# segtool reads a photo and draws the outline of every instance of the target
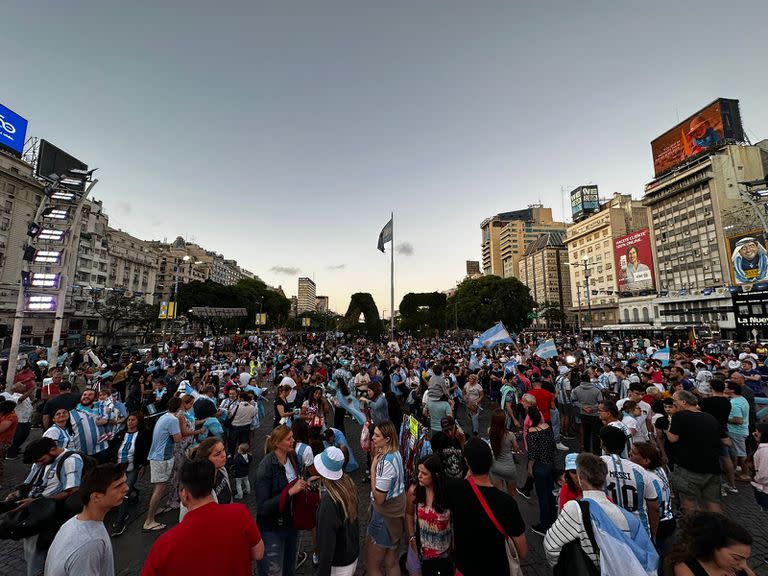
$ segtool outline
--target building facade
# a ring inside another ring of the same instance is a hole
[[[109,263],[108,287],[114,289],[130,292],[135,297],[141,298],[149,304],[154,304],[157,278],[159,267],[159,259],[157,254],[152,248],[150,243],[137,238],[121,230],[109,227],[107,231]]]
[[[297,314],[309,311],[314,311],[316,304],[316,285],[314,281],[307,277],[300,277],[298,280],[297,307]]]
[[[316,298],[316,308],[315,308],[317,312],[325,313],[329,312],[329,296],[324,296],[318,295]]]
[[[521,280],[530,290],[531,295],[540,310],[549,308],[558,309],[567,314],[570,307],[571,291],[567,249],[564,243],[564,234],[556,231],[543,234],[529,244],[520,265]],[[548,323],[546,318],[540,314],[534,325],[538,327],[546,327]]]
[[[195,281],[203,282],[210,279],[214,263],[213,255],[195,243],[188,243],[180,236],[170,244],[151,240],[149,244],[158,256],[158,270],[156,286],[156,293],[157,301],[170,301],[174,294],[176,283],[180,285]]]

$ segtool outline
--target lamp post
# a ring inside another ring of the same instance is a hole
[[[590,332],[590,342],[594,341],[594,331],[592,313],[591,300],[590,285],[589,281],[590,277],[590,271],[588,265],[588,257],[584,256],[582,260],[584,268],[586,287],[587,298],[588,312],[589,328]]]

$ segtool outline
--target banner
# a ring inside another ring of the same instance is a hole
[[[727,237],[729,264],[732,282],[737,285],[751,284],[768,280],[768,251],[766,251],[765,235],[758,231],[739,235]]]
[[[614,255],[618,281],[618,293],[628,293],[653,290],[655,287],[652,252],[649,229],[645,228],[632,233],[615,239],[614,244]]]
[[[543,359],[547,359],[555,357],[558,355],[557,349],[555,344],[553,340],[546,340],[539,345],[534,353],[537,357],[538,356]]]

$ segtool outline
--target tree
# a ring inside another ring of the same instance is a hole
[[[347,333],[358,333],[363,332],[370,338],[379,338],[383,332],[383,326],[380,320],[378,310],[374,300],[370,293],[356,293],[351,296],[349,307],[346,314],[339,324],[339,329]],[[358,319],[362,313],[365,319],[365,323],[361,324]]]
[[[402,330],[413,332],[423,331],[424,329],[435,330],[442,330],[446,323],[446,295],[438,292],[430,293],[409,293],[404,296],[399,306],[400,319],[399,326]]]
[[[148,335],[148,326],[154,327],[157,322],[158,308],[147,304],[143,299],[128,297],[121,291],[112,291],[102,300],[97,298],[100,293],[94,295],[94,307],[96,312],[105,322],[104,338],[107,344],[111,344],[122,331],[130,327],[136,327],[142,330],[146,339]]]
[[[530,294],[530,290],[516,278],[505,278],[489,275],[474,279],[466,279],[459,284],[455,293],[447,302],[449,312],[455,310],[457,327],[480,331],[488,329],[500,319],[508,330],[518,332],[531,325],[527,314],[535,308],[535,303]]]
[[[538,307],[538,316],[545,321],[547,328],[552,328],[557,327],[564,329],[567,320],[567,316],[560,304],[555,302],[545,302]]]

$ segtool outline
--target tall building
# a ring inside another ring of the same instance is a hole
[[[541,205],[532,205],[525,209],[509,212],[501,213],[485,220],[481,224],[482,240],[482,261],[484,273],[505,277],[519,277],[519,263],[525,252],[527,245],[542,234],[554,231],[565,232],[567,224],[553,220],[551,208],[546,208]]]
[[[314,281],[307,277],[300,277],[298,280],[297,307],[297,315],[307,311],[314,311],[316,303],[316,285]]]
[[[315,308],[317,312],[326,313],[329,311],[329,296],[324,296],[318,295],[316,298],[316,306]]]
[[[619,274],[615,267],[614,240],[636,230],[647,228],[649,224],[647,209],[640,200],[632,200],[631,195],[615,193],[612,198],[600,206],[599,211],[587,216],[582,220],[568,228],[565,239],[570,267],[571,305],[573,310],[581,309],[583,326],[588,324],[587,312],[590,305],[592,309],[592,325],[599,326],[618,323],[618,284]],[[589,275],[589,294],[587,294],[586,283],[586,275]]]
[[[141,297],[149,304],[155,304],[155,290],[159,268],[159,261],[157,253],[152,249],[149,243],[120,230],[109,227],[107,233],[109,262],[108,288],[121,289],[132,293],[134,297]]]
[[[735,321],[731,296],[726,287],[732,283],[730,268],[732,252],[729,242],[743,234],[762,233],[757,216],[739,195],[740,182],[764,179],[768,169],[768,140],[753,146],[724,145],[705,155],[697,157],[646,185],[643,202],[650,210],[651,215],[659,297],[653,301],[654,313],[662,326],[689,324],[706,324],[722,330],[735,330]]]
[[[545,233],[541,235],[527,246],[525,254],[520,263],[520,280],[530,289],[531,297],[541,307],[557,307],[567,314],[570,307],[570,274],[568,262],[568,254],[564,241],[564,234],[558,231]],[[536,322],[541,325],[546,325],[545,319],[541,318]]]

